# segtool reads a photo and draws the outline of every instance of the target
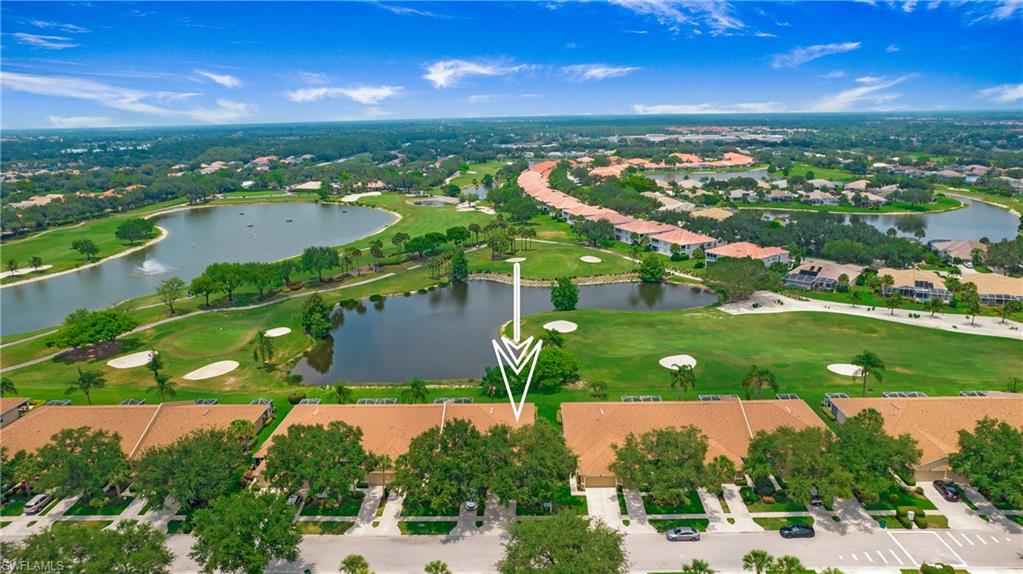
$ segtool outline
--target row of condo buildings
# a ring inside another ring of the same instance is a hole
[[[768,266],[776,262],[787,263],[790,255],[786,250],[775,247],[762,248],[750,243],[719,244],[717,239],[670,224],[628,216],[611,209],[588,205],[569,195],[551,188],[548,182],[549,173],[558,165],[553,161],[544,161],[536,164],[521,173],[518,178],[518,183],[525,193],[536,201],[550,214],[572,224],[580,220],[595,221],[607,221],[613,226],[615,240],[628,244],[643,237],[649,238],[651,250],[667,256],[677,252],[692,256],[697,249],[705,251],[709,263],[725,257],[751,257],[761,261]]]
[[[629,434],[639,435],[657,429],[694,425],[708,439],[707,461],[722,454],[740,468],[755,434],[788,426],[795,429],[828,427],[809,405],[792,394],[783,399],[755,400],[722,397],[704,401],[561,403],[561,417],[565,442],[578,458],[577,483],[579,487],[612,487],[619,481],[610,468],[615,458],[615,445],[622,445]],[[24,407],[24,399],[3,398],[1,403],[8,421],[0,431],[0,443],[11,455],[22,450],[34,453],[62,429],[83,426],[118,434],[124,454],[135,460],[148,449],[170,444],[195,430],[205,428],[227,428],[234,419],[252,422],[259,430],[275,415],[270,404],[231,405],[176,403],[153,405],[71,406],[38,406],[20,415],[10,413]],[[947,457],[958,450],[958,431],[972,431],[978,421],[986,417],[1001,420],[1017,428],[1023,426],[1023,395],[975,392],[956,397],[913,397],[849,398],[842,394],[827,396],[825,406],[839,425],[868,407],[883,414],[885,431],[892,436],[908,434],[917,440],[922,456],[916,468],[916,480],[936,480],[952,476]],[[254,455],[257,462],[265,458],[276,437],[284,435],[295,425],[326,425],[337,420],[361,429],[363,446],[372,453],[394,459],[407,451],[413,438],[436,426],[443,432],[445,425],[456,419],[468,421],[483,432],[499,424],[517,427],[535,422],[535,406],[527,403],[517,421],[508,403],[491,404],[449,403],[438,404],[392,405],[377,404],[353,405],[301,404],[293,407]],[[384,484],[391,478],[390,469],[381,469],[369,477],[371,483]]]

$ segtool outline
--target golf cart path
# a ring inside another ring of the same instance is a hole
[[[758,291],[749,300],[721,305],[720,310],[733,315],[796,312],[822,312],[858,316],[915,326],[967,334],[1008,338],[1023,341],[1023,323],[1007,320],[1002,324],[998,318],[990,317],[977,317],[974,326],[967,316],[954,314],[937,315],[933,318],[926,312],[895,309],[893,314],[888,308],[876,308],[872,311],[867,307],[834,302],[810,299],[798,299],[767,291]],[[918,318],[909,317],[910,313],[919,314]]]

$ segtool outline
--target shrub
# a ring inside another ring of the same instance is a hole
[[[773,495],[775,491],[772,481],[767,477],[760,477],[755,479],[754,480],[754,490],[758,496],[766,496]]]
[[[382,295],[378,294],[373,294],[369,296],[369,301],[374,302],[382,301],[384,298]]]
[[[449,282],[447,281],[441,281],[438,285],[439,288],[445,288],[449,286]]]
[[[430,286],[426,289],[431,292],[435,290],[436,288],[435,284]]]
[[[285,382],[292,385],[297,385],[301,383],[303,379],[302,375],[296,374],[290,374],[285,377]]]
[[[929,564],[923,563],[920,567],[921,574],[954,574],[955,571],[953,567],[949,565],[939,563],[933,564]]]
[[[916,528],[925,529],[928,527],[928,520],[923,511],[917,511],[912,522],[918,527]]]
[[[695,269],[701,269],[705,267],[705,262],[703,261],[697,261],[694,266]]]
[[[409,291],[405,291],[407,292],[404,292],[404,296],[407,297],[409,297],[413,294]]]
[[[761,500],[764,504],[774,504],[776,501],[774,497],[772,496],[763,496],[762,495]]]
[[[293,405],[296,405],[304,399],[306,398],[306,394],[304,392],[296,391],[297,392],[292,392],[288,394],[288,402]]]
[[[423,288],[421,288],[416,291],[420,294],[425,294],[428,292],[427,289]]]

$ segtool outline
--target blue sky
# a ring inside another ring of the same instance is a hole
[[[2,3],[2,127],[7,128],[84,127],[580,114],[1023,109],[1023,3],[1019,0],[984,2],[847,2],[777,3],[620,0],[613,2],[367,3]]]

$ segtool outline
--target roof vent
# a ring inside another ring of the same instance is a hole
[[[599,411],[601,416],[604,416],[604,409],[601,407]]]

